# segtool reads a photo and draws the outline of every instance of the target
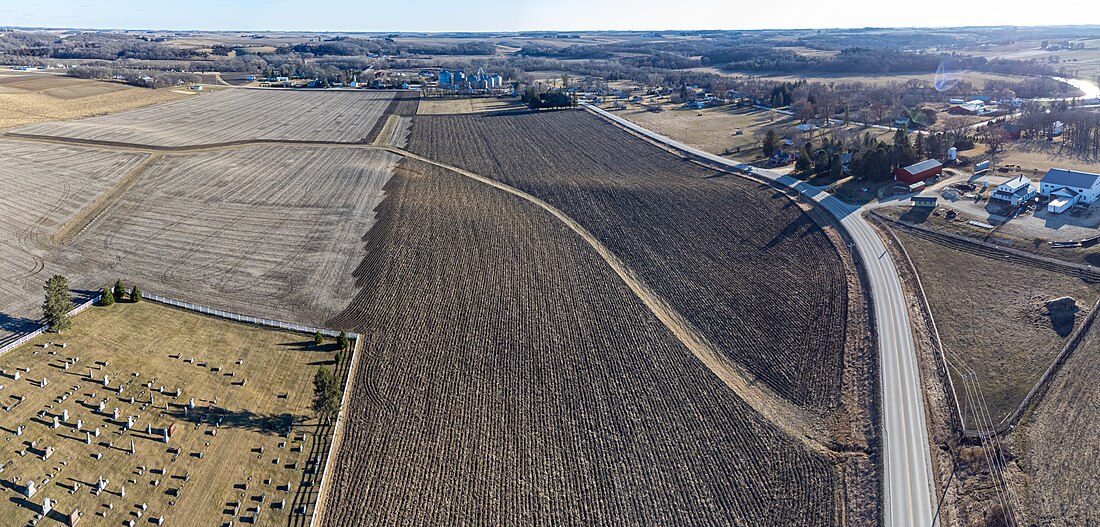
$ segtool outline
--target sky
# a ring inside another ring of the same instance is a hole
[[[952,0],[923,0],[919,2],[887,2],[883,0],[787,0],[780,4],[734,0],[698,0],[684,3],[648,0],[562,0],[554,2],[523,0],[28,0],[3,0],[0,4],[0,26],[114,29],[128,29],[410,32],[569,30],[763,29],[857,27],[935,27],[942,26],[1100,24],[1100,11],[1093,0],[1060,0],[1054,8],[1039,7],[1033,2],[1005,0],[988,9]]]

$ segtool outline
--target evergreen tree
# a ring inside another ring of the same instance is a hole
[[[320,346],[324,343],[324,338],[322,334],[318,331],[316,331],[314,337],[314,342],[316,346]]]
[[[773,155],[778,148],[778,139],[774,129],[769,129],[766,134],[762,144],[763,153],[765,157],[769,157]]]
[[[314,378],[314,397],[312,408],[319,418],[327,417],[332,418],[338,414],[340,403],[340,390],[337,384],[337,380],[333,372],[323,367],[319,367]]]
[[[812,160],[808,143],[801,151],[796,163],[796,170],[803,172],[809,171],[812,166]]]
[[[895,167],[906,166],[914,162],[914,157],[913,148],[905,131],[899,128],[895,133],[893,141],[893,145],[895,154],[894,159]]]
[[[132,287],[129,295],[130,301],[134,303],[141,302],[143,298],[141,291],[136,285]]]
[[[913,150],[916,158],[923,158],[925,153],[924,150],[923,134],[918,133],[914,142]]]
[[[44,287],[45,293],[45,298],[43,306],[43,313],[51,329],[59,333],[69,328],[71,324],[68,314],[74,307],[71,298],[71,294],[65,277],[61,275],[55,275],[48,279]]]
[[[115,302],[114,295],[109,287],[105,287],[102,292],[99,304],[102,306],[112,306]]]
[[[120,301],[124,300],[124,296],[126,292],[124,285],[120,277],[116,282],[116,283],[113,289],[113,296],[115,301]]]
[[[337,337],[337,341],[338,345],[341,350],[345,350],[349,349],[350,341],[347,335],[344,331],[341,331]]]

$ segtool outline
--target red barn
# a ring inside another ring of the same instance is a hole
[[[933,159],[929,159],[906,167],[896,169],[894,173],[896,181],[910,184],[919,182],[934,176],[942,174],[943,165],[937,160]]]

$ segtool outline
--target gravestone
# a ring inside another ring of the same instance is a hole
[[[52,503],[50,498],[44,498],[42,506],[42,513],[43,517],[48,517],[52,509]]]

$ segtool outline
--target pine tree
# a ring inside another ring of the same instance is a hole
[[[126,290],[124,285],[120,277],[116,282],[116,283],[113,289],[113,296],[115,301],[121,301],[125,299]]]
[[[43,312],[51,330],[59,333],[69,328],[71,324],[68,314],[74,307],[71,298],[71,294],[65,277],[61,275],[55,275],[48,279],[44,287],[45,291],[45,300],[43,306]]]
[[[350,341],[347,335],[343,330],[339,334],[337,339],[338,345],[341,350],[345,350],[349,349]]]
[[[318,331],[316,331],[314,337],[314,342],[316,346],[321,346],[324,342],[324,338],[322,334]]]
[[[102,292],[99,304],[102,306],[112,306],[115,302],[114,295],[110,287],[105,287]]]
[[[803,172],[807,172],[812,167],[812,160],[808,143],[801,151],[796,163],[796,170]]]
[[[143,297],[140,289],[136,285],[132,287],[129,295],[130,301],[134,303],[141,302]]]
[[[762,144],[764,157],[770,157],[778,148],[778,139],[774,129],[769,129],[766,134]]]
[[[314,397],[312,408],[319,418],[327,417],[331,418],[336,416],[339,410],[340,402],[340,390],[337,384],[336,378],[333,372],[323,367],[319,367],[314,378]]]

